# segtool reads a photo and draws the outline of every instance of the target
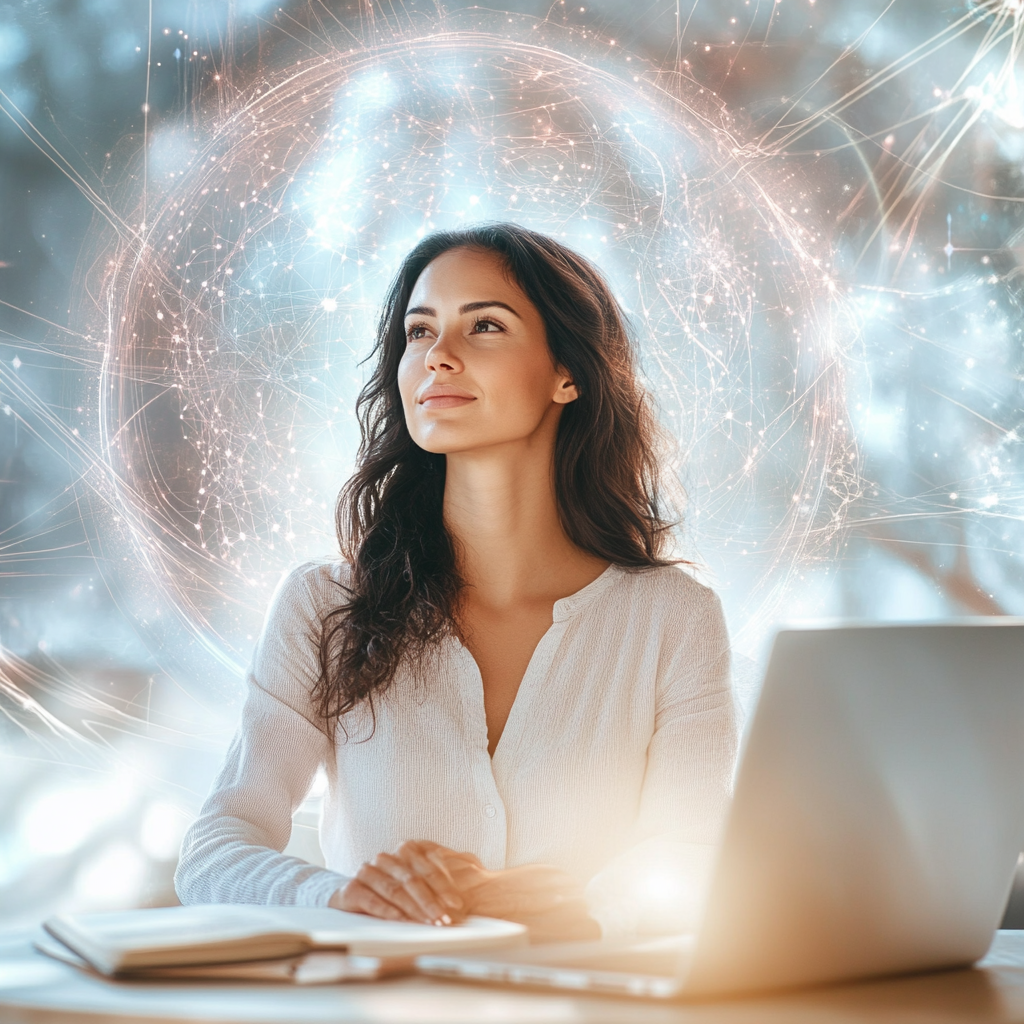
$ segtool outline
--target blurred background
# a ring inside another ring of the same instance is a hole
[[[239,712],[247,660],[272,588],[290,564],[333,553],[332,503],[359,441],[352,416],[378,301],[399,257],[428,229],[505,217],[560,236],[600,264],[628,312],[667,433],[684,516],[679,548],[722,595],[736,647],[737,689],[749,708],[772,631],[782,621],[828,618],[909,619],[1024,613],[1024,417],[1020,304],[1024,198],[1024,4],[1019,0],[739,0],[516,2],[485,11],[463,4],[227,0],[23,0],[0,8],[0,923],[30,922],[57,910],[168,904],[178,842],[206,792]],[[316,859],[316,792],[297,817],[294,851]]]

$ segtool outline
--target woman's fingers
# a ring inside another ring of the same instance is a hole
[[[418,841],[414,843],[404,844],[399,853],[407,846],[413,856],[424,859],[438,869],[440,876],[434,876],[425,868],[420,872],[436,882],[435,888],[441,896],[445,888],[457,898],[461,898],[463,889],[468,881],[476,881],[485,869],[476,855],[468,852],[458,852],[429,841]]]
[[[349,881],[332,899],[330,905],[338,909],[353,913],[360,913],[379,918],[390,920],[406,921],[410,918],[399,908],[384,898],[357,877]]]
[[[475,854],[465,851],[459,852],[427,840],[420,840],[415,843],[431,856],[436,856],[447,861],[451,860],[458,861],[466,861],[482,870],[483,864]]]
[[[408,907],[412,906],[411,918],[433,924],[452,924],[451,916],[441,900],[428,883],[417,874],[415,867],[404,858],[384,853],[375,858],[372,867],[387,877],[394,888],[386,891],[387,898],[409,912]]]
[[[423,880],[433,893],[449,911],[460,913],[464,908],[464,902],[441,853],[435,850],[424,849],[419,843],[404,843],[395,857],[413,870],[418,878]]]
[[[554,938],[590,937],[595,925],[587,915],[586,905],[582,900],[571,898],[553,899],[549,893],[530,893],[507,884],[500,886],[489,885],[476,911],[521,922],[529,926],[534,941],[550,941]],[[357,875],[331,901],[331,905],[346,911],[360,913],[388,920],[436,923],[437,919],[425,913],[408,888],[408,882],[401,882],[386,871],[373,864],[364,864]]]
[[[407,920],[431,924],[440,923],[440,913],[433,913],[423,908],[408,889],[403,877],[398,877],[390,871],[388,861],[394,859],[385,853],[375,858],[374,862],[365,864],[360,868],[357,878],[382,898],[402,911]],[[408,871],[398,871],[399,875],[408,876]]]
[[[472,902],[472,892],[493,874],[485,869],[479,859],[471,853],[456,852],[433,844],[422,843],[426,855],[431,861],[440,864],[446,877],[451,880],[453,888],[467,910]]]
[[[557,900],[557,870],[536,865],[507,872],[488,872],[474,854],[454,851],[431,841],[410,841],[402,844],[394,854],[382,853],[361,867],[355,878],[332,898],[331,906],[387,919],[416,921],[437,925],[454,923],[470,912],[507,916],[547,912]]]

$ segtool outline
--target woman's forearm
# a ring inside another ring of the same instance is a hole
[[[333,893],[349,881],[344,876],[283,853],[265,843],[266,838],[249,822],[227,816],[204,815],[193,825],[185,839],[175,879],[175,889],[183,904],[220,902],[290,905],[327,907]]]

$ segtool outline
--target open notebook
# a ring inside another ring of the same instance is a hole
[[[462,924],[442,928],[412,923],[393,922],[331,909],[226,904],[160,908],[58,916],[44,923],[47,933],[99,973],[110,976],[184,976],[179,968],[278,962],[302,963],[318,953],[344,954],[345,961],[336,959],[339,972],[347,963],[350,973],[338,977],[373,976],[370,959],[379,961],[379,973],[386,973],[385,964],[420,954],[512,946],[526,943],[527,931],[523,925],[490,918],[472,917]],[[322,956],[311,959],[326,968],[328,962]],[[55,953],[41,944],[42,952]]]
[[[144,968],[121,972],[110,977],[127,981],[252,981],[283,982],[301,985],[330,984],[347,981],[365,981],[415,972],[415,957],[376,957],[352,955],[340,951],[321,950],[286,958],[211,964],[197,964]],[[34,941],[35,950],[91,974],[98,974],[89,963],[69,948],[46,934],[40,934]]]

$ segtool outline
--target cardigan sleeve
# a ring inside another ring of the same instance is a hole
[[[588,905],[607,937],[629,937],[639,933],[678,932],[697,925],[730,799],[737,747],[737,718],[731,685],[729,639],[719,600],[712,591],[687,580],[690,589],[682,629],[674,632],[668,645],[671,651],[657,689],[654,730],[648,749],[647,765],[639,808],[628,848],[598,873],[587,886]]]
[[[318,724],[309,693],[318,675],[316,645],[320,626],[312,582],[317,566],[307,564],[286,575],[276,593],[254,653],[241,723],[199,817],[186,834],[175,878],[175,888],[182,904],[213,902],[326,906],[334,892],[349,880],[343,876],[282,853],[290,838],[293,814],[308,793],[318,769],[332,755],[332,741]]]

